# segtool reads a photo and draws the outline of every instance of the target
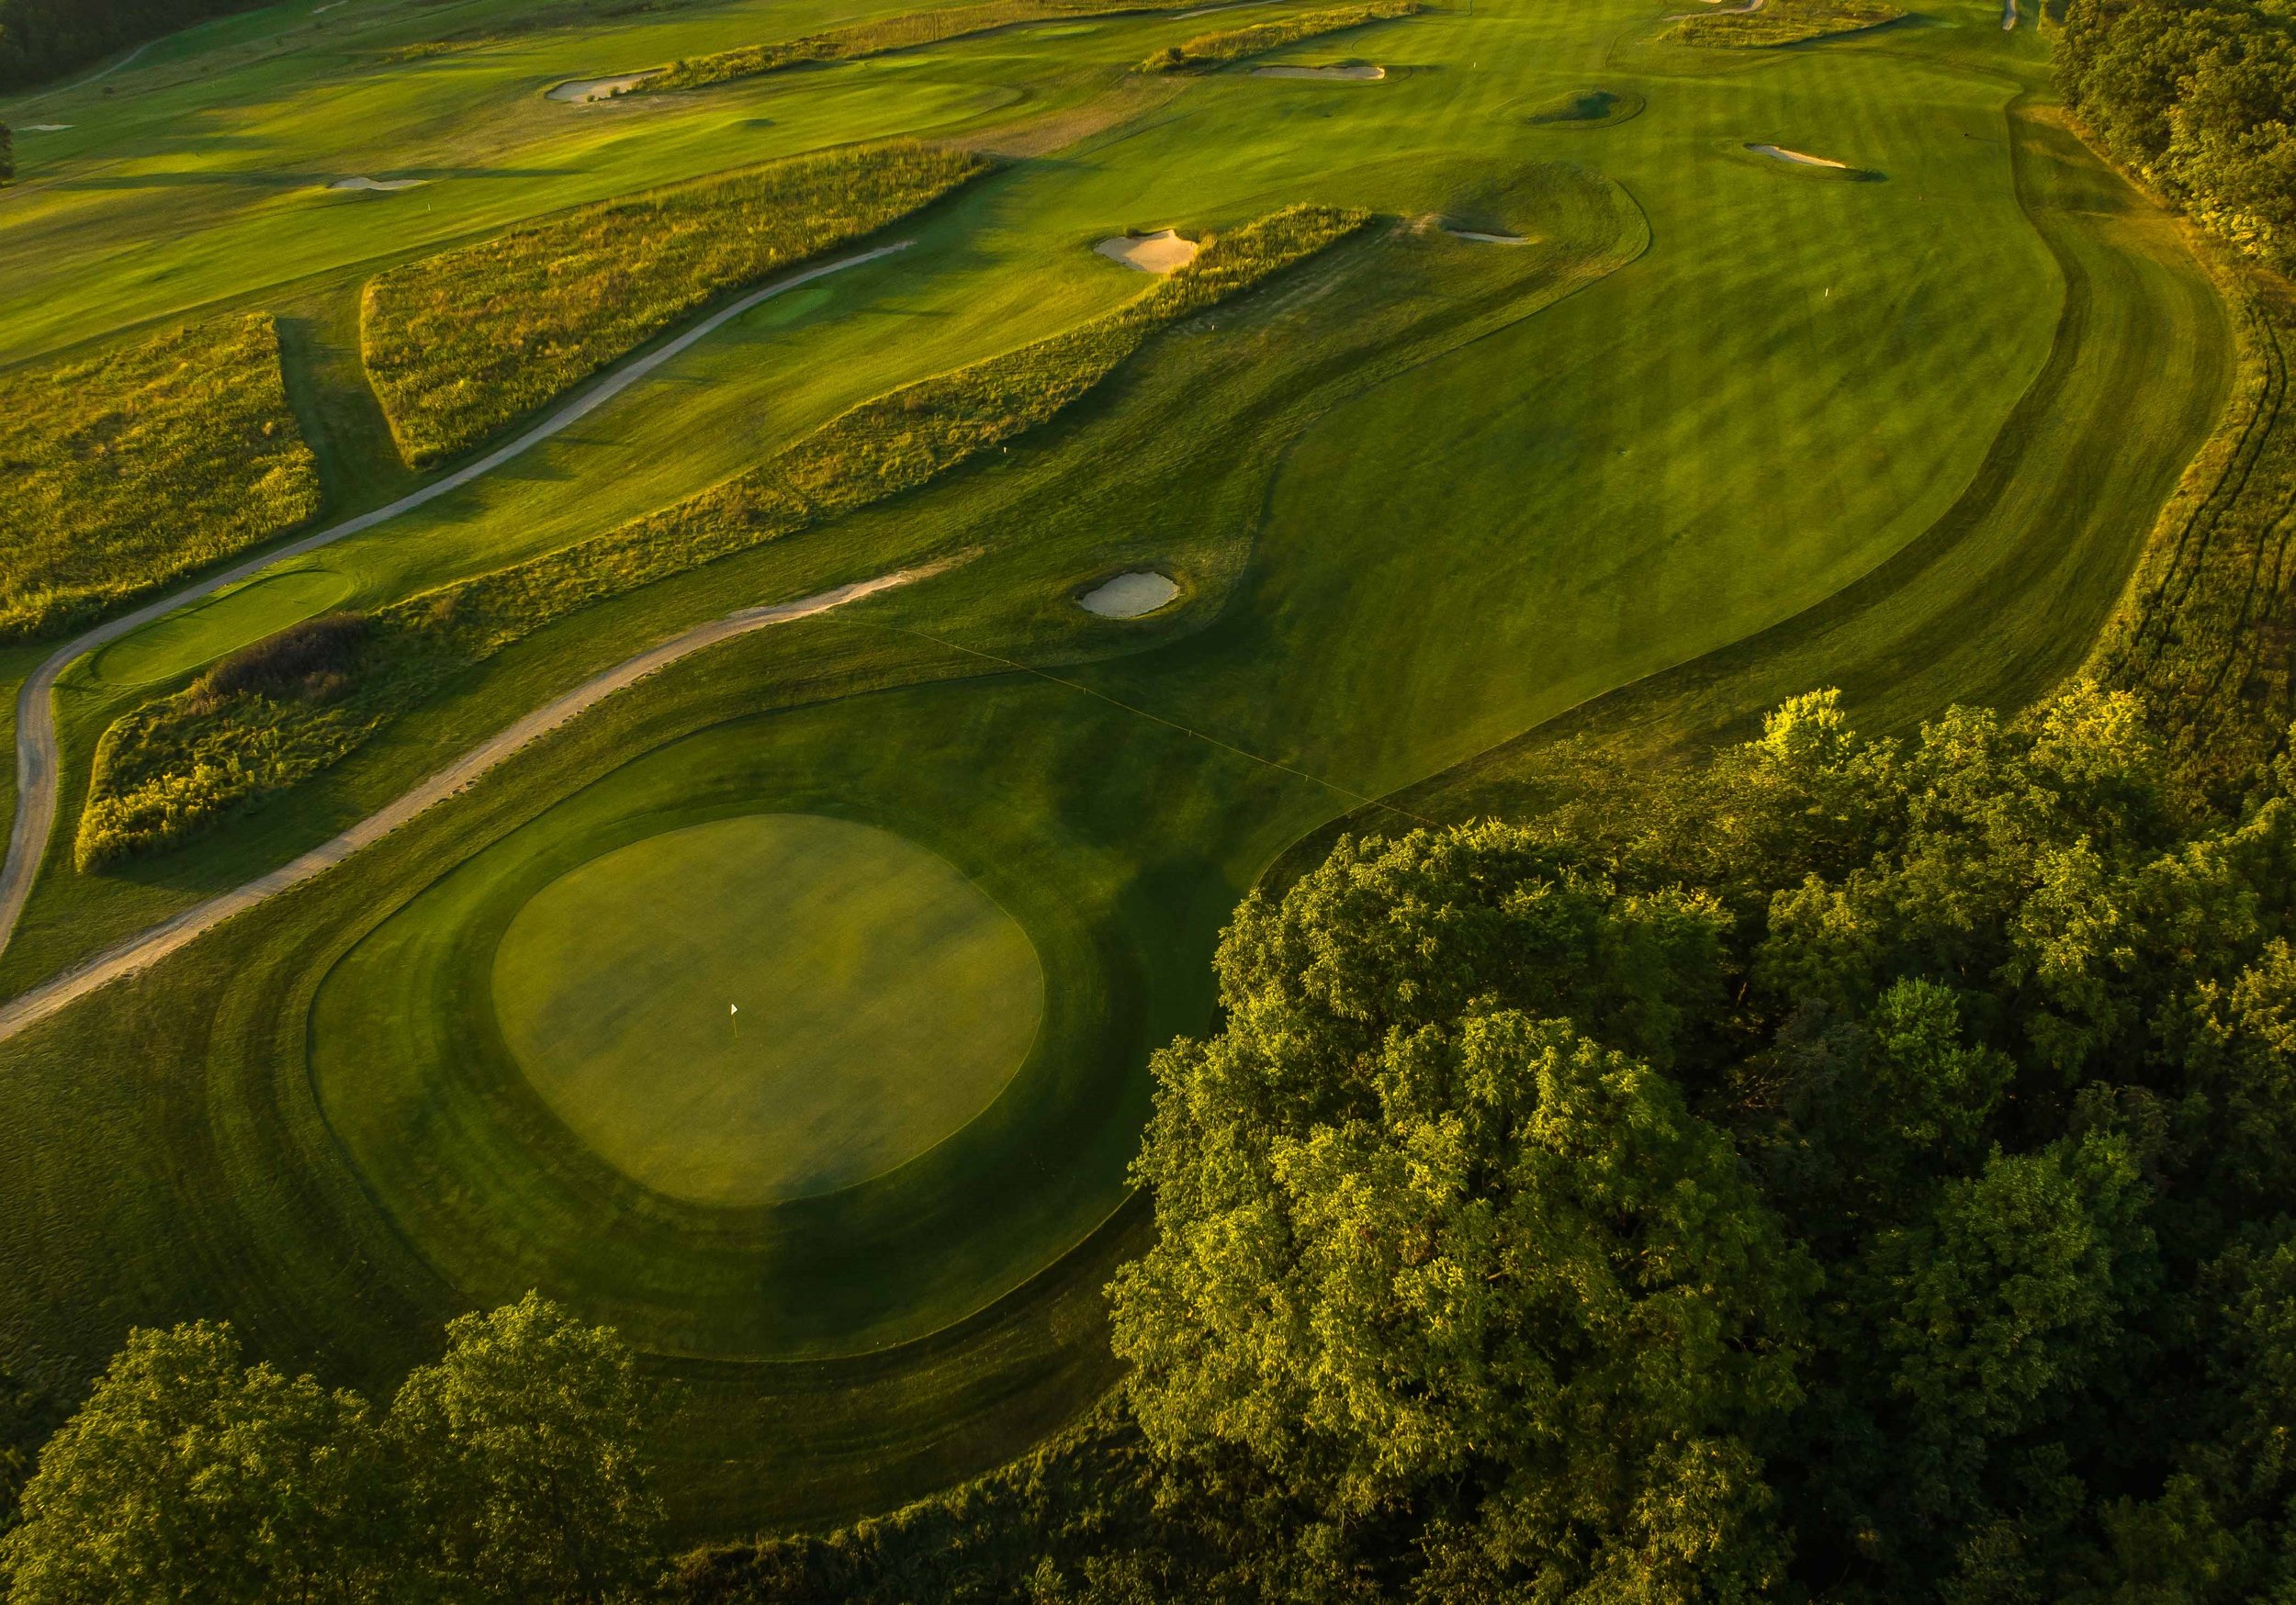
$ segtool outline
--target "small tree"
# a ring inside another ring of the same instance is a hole
[[[267,1364],[243,1367],[238,1339],[229,1327],[200,1322],[164,1331],[134,1331],[80,1410],[47,1445],[22,1498],[23,1523],[0,1541],[0,1553],[17,1605],[126,1605],[140,1601],[347,1601],[366,1599],[371,1559],[388,1544],[391,1526],[365,1402],[348,1392],[328,1392],[308,1376],[291,1380]]]
[[[414,1557],[447,1599],[588,1601],[619,1598],[644,1579],[660,1512],[646,1484],[636,1443],[646,1416],[645,1388],[629,1352],[610,1330],[583,1325],[533,1292],[518,1304],[452,1322],[445,1356],[408,1376],[385,1423],[412,1503],[421,1552]]]
[[[12,131],[6,124],[0,124],[0,183],[11,182],[15,176]]]
[[[602,1601],[624,1597],[646,1574],[658,1518],[634,1445],[645,1402],[633,1361],[618,1339],[531,1295],[518,1305],[452,1323],[446,1355],[411,1375],[379,1424],[361,1397],[243,1362],[230,1327],[203,1323],[133,1332],[84,1407],[46,1446],[22,1497],[23,1523],[0,1537],[0,1589],[14,1605],[332,1605],[370,1600]]]

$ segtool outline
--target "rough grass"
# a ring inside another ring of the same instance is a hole
[[[1014,352],[906,387],[848,410],[755,469],[679,504],[571,547],[407,599],[376,612],[363,647],[325,696],[273,694],[253,681],[239,695],[216,695],[208,676],[184,692],[143,705],[116,722],[101,737],[73,855],[82,871],[178,844],[249,802],[293,785],[338,761],[454,676],[572,612],[915,488],[978,454],[1047,421],[1103,380],[1155,330],[1232,297],[1364,226],[1366,212],[1300,206],[1207,241],[1192,263],[1110,314]]]
[[[1726,9],[1687,17],[1667,31],[1666,37],[1684,43],[1713,48],[1756,49],[1792,45],[1872,28],[1899,19],[1907,14],[1903,8],[1874,0],[1769,0],[1757,11]]]
[[[2183,778],[2220,802],[2230,802],[2288,747],[2290,721],[2296,716],[2296,418],[2288,395],[2289,351],[2296,345],[2296,292],[2275,275],[2220,262],[2215,275],[2234,314],[2240,362],[2233,401],[2162,513],[2119,612],[2099,643],[2088,671],[2107,683],[2136,690],[2158,713]]]
[[[360,333],[365,362],[406,461],[419,466],[455,455],[590,376],[724,292],[876,230],[932,202],[988,168],[977,156],[906,140],[783,161],[587,207],[380,274],[366,286]]]
[[[949,40],[1024,22],[1074,17],[1187,9],[1200,0],[1117,0],[1113,3],[1076,0],[985,0],[982,3],[909,14],[677,61],[659,75],[636,87],[632,93],[698,88],[805,64],[853,60]]]
[[[1169,47],[1142,62],[1143,70],[1155,73],[1206,69],[1270,51],[1305,39],[1414,14],[1423,9],[1417,0],[1371,0],[1367,3],[1305,12],[1244,28],[1204,34]]]
[[[273,319],[258,314],[190,326],[89,360],[0,375],[0,641],[54,634],[158,589],[197,568],[264,542],[314,515],[321,499],[316,467],[287,408]]]

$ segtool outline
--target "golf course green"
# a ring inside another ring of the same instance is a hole
[[[895,1167],[959,1128],[996,1096],[1026,1055],[1042,1013],[1042,975],[1020,927],[947,863],[888,833],[842,821],[796,815],[749,815],[693,825],[620,847],[560,876],[525,903],[504,931],[493,960],[493,1009],[512,1054],[537,1093],[580,1138],[631,1178],[675,1197],[710,1204],[757,1204],[835,1191]]]
[[[1838,684],[1864,728],[1904,731],[1953,701],[2021,706],[2083,660],[2233,382],[2232,323],[2178,230],[2074,139],[2048,101],[2045,46],[1983,0],[1953,0],[1861,34],[1773,51],[1696,49],[1647,0],[1475,0],[1322,36],[1209,73],[1142,73],[1157,51],[1288,5],[1014,28],[696,88],[569,102],[550,88],[899,13],[872,0],[701,0],[665,7],[355,0],[252,11],[175,34],[101,83],[2,103],[22,171],[0,205],[0,367],[37,370],[222,310],[276,315],[287,396],[326,493],[316,530],[384,508],[551,416],[546,407],[435,471],[407,466],[360,365],[361,296],[374,275],[565,208],[801,153],[904,135],[985,153],[994,169],[850,247],[884,251],[757,305],[496,468],[75,658],[55,679],[56,822],[0,963],[0,997],[17,997],[319,848],[556,697],[740,612],[902,572],[915,580],[682,656],[533,740],[452,797],[142,969],[0,1035],[0,1323],[63,1386],[98,1369],[130,1324],[225,1317],[280,1364],[380,1387],[425,1358],[444,1319],[536,1289],[620,1331],[681,1390],[654,1440],[677,1532],[698,1539],[870,1513],[1007,1459],[1075,1415],[1111,1378],[1100,1290],[1139,1227],[1130,1180],[1157,1047],[1210,1027],[1219,930],[1269,869],[1341,828],[1386,833],[1512,807],[1523,754],[1564,727],[1650,751],[1733,735],[1788,693]],[[1093,249],[1129,231],[1205,240],[1300,204],[1366,209],[1371,221],[1235,296],[1165,325],[1032,430],[905,489],[567,612],[432,686],[369,741],[175,847],[77,873],[71,849],[104,733],[278,631],[559,554],[752,470],[862,402],[1085,329],[1157,282]],[[1170,577],[1173,600],[1136,617],[1099,617],[1076,600],[1131,571]],[[1340,61],[1384,66],[1377,80],[1256,74]],[[62,637],[0,657],[17,687]],[[334,190],[355,174],[420,187]]]

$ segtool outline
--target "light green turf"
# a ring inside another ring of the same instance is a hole
[[[1236,897],[1301,837],[1621,686],[1694,684],[1647,722],[1703,736],[1772,696],[1834,679],[1897,722],[1965,694],[2014,703],[2079,657],[2224,387],[2225,322],[2176,235],[2020,98],[2043,82],[2041,45],[1974,0],[1865,39],[1724,58],[1655,43],[1662,9],[1633,0],[1475,0],[1379,34],[1389,80],[1367,87],[1216,75],[1145,87],[1123,68],[1202,23],[1109,19],[1086,35],[1024,30],[711,91],[578,110],[538,102],[546,83],[863,16],[857,6],[718,3],[551,26],[411,64],[382,61],[383,29],[448,31],[429,8],[352,0],[377,51],[335,51],[283,11],[232,21],[212,73],[190,47],[118,74],[121,96],[58,99],[93,120],[1,208],[0,329],[11,355],[217,297],[306,308],[305,405],[342,507],[388,488],[339,357],[358,276],[428,240],[684,171],[904,129],[961,129],[1029,155],[919,224],[915,249],[745,319],[505,474],[328,554],[358,606],[582,537],[737,470],[850,400],[1073,323],[1138,287],[1089,245],[1129,226],[1214,228],[1294,200],[1370,205],[1390,220],[1286,282],[1163,337],[1072,416],[938,487],[570,618],[497,657],[336,771],[183,855],[91,879],[49,866],[0,977],[16,987],[309,847],[580,679],[697,622],[940,556],[962,562],[908,590],[715,650],[625,693],[385,844],[0,1052],[0,1322],[82,1379],[132,1320],[227,1314],[268,1354],[388,1382],[455,1308],[541,1288],[619,1326],[691,1390],[658,1440],[681,1532],[719,1532],[877,1509],[1018,1449],[1109,1377],[1094,1293],[1119,1247],[1153,1046],[1210,1024],[1210,948]],[[493,940],[537,889],[615,841],[774,811],[891,829],[959,868],[1025,928],[1044,969],[1044,1027],[1011,1081],[950,1139],[854,1187],[742,1208],[701,1205],[634,1182],[549,1111],[493,1026]],[[67,843],[94,735],[140,696],[79,670],[61,690]],[[371,202],[315,201],[282,179],[338,171],[362,140],[358,171],[458,164],[429,188]],[[1131,567],[1173,574],[1182,599],[1146,620],[1096,620],[1073,597]],[[1852,184],[1740,157],[1749,140],[1831,154],[1881,176]],[[1642,109],[1598,127],[1532,120],[1596,88]],[[1435,222],[1536,237],[1524,248],[1458,241]],[[511,0],[472,0],[452,22],[509,16]]]
[[[111,686],[141,687],[174,679],[270,633],[336,605],[354,589],[348,577],[324,568],[295,568],[237,587],[197,606],[167,616],[101,650],[89,666],[96,678]]]
[[[630,1177],[674,1197],[704,1204],[757,1205],[836,1191],[897,1166],[944,1139],[993,1100],[1026,1057],[1043,1011],[1042,971],[1019,925],[944,859],[884,830],[815,815],[745,815],[667,832],[606,851],[541,888],[512,917],[493,955],[491,1002],[506,1044],[537,1093],[580,1138]]]

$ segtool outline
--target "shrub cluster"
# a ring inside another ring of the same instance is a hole
[[[640,86],[640,92],[698,88],[804,64],[859,59],[943,41],[1022,23],[1058,18],[1181,10],[1193,6],[1199,0],[984,0],[939,10],[909,13],[794,38],[679,60]]]
[[[266,313],[190,326],[89,359],[0,374],[0,476],[10,490],[0,501],[0,641],[55,634],[163,587],[191,571],[276,536],[316,514],[322,496],[315,465],[287,401],[275,323]]]
[[[1135,1174],[1154,1198],[1156,1240],[1112,1288],[1125,1390],[1099,1417],[1017,1466],[845,1533],[746,1545],[684,1568],[689,1600],[1235,1601],[1599,1602],[2049,1600],[2085,1605],[2279,1599],[2296,1559],[2296,766],[2282,765],[2231,812],[2191,812],[2135,699],[2081,683],[2018,720],[1955,708],[1907,744],[1861,739],[1829,692],[1795,699],[1748,745],[1690,774],[1598,783],[1552,818],[1347,841],[1287,892],[1247,898],[1220,946],[1221,1030],[1155,1056],[1155,1106]]]
[[[100,738],[74,854],[82,870],[180,843],[240,806],[295,784],[342,758],[455,675],[572,612],[918,487],[969,458],[1047,421],[1104,379],[1155,330],[1235,295],[1364,226],[1367,213],[1300,206],[1207,240],[1192,263],[1114,312],[1009,354],[913,384],[852,408],[751,470],[682,502],[567,548],[405,600],[366,616],[355,637],[328,621],[327,699],[307,696],[294,672],[318,648],[264,642],[239,656],[284,667],[269,680],[251,668],[231,671],[237,692],[218,695],[224,665],[182,693],[148,703],[118,720]]]
[[[1210,68],[1275,50],[1306,39],[1380,21],[1411,16],[1423,9],[1418,0],[1369,0],[1366,3],[1303,12],[1240,28],[1204,34],[1167,48],[1143,62],[1143,70],[1155,73]]]
[[[987,170],[984,158],[903,140],[800,157],[584,207],[383,273],[368,283],[363,300],[361,335],[364,361],[404,457],[417,466],[451,457],[552,398],[723,293],[874,230],[927,205]]]
[[[1730,8],[1703,12],[1682,18],[1664,37],[1684,43],[1713,48],[1761,49],[1790,45],[1879,26],[1904,17],[1906,10],[1880,0],[1768,0],[1757,11]]]

